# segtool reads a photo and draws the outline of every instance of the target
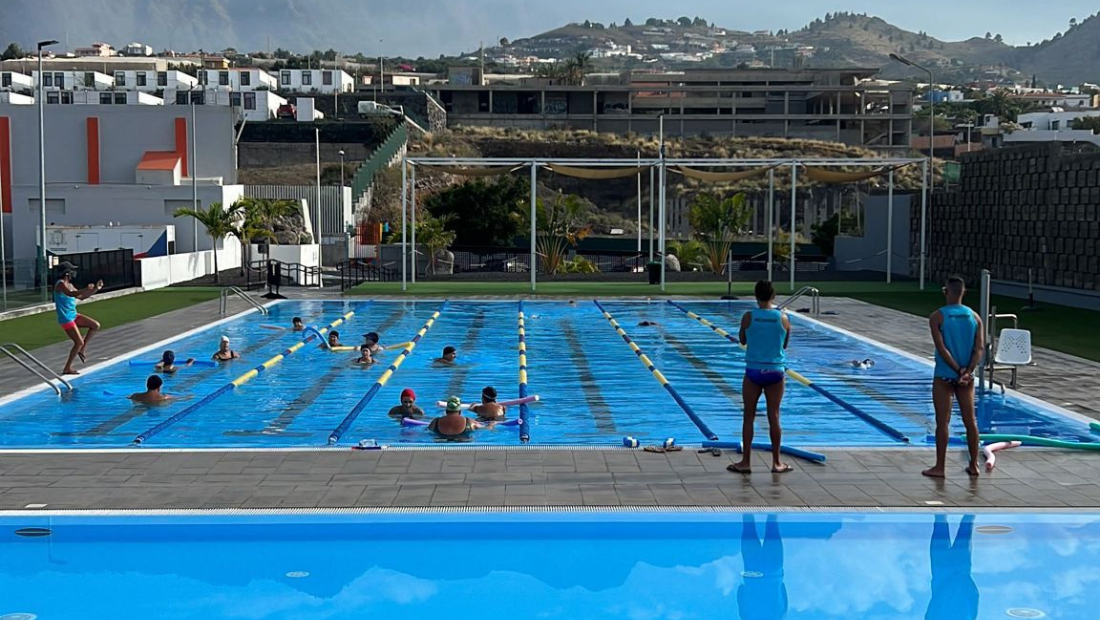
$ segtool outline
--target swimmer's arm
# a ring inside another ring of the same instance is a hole
[[[65,292],[70,296],[82,300],[87,299],[102,289],[104,285],[102,279],[93,284],[89,284],[86,288],[78,289],[73,288],[72,292]]]
[[[747,346],[747,330],[751,325],[751,313],[745,313],[742,318],[741,325],[739,331],[739,343],[743,346]]]
[[[438,428],[438,418],[435,418],[430,422],[427,429],[433,432],[436,432]]]
[[[932,337],[936,350],[952,370],[961,376],[964,370],[958,362],[953,357],[947,348],[943,338],[942,330],[943,316],[939,311],[935,311],[929,319],[929,325]]]
[[[782,324],[786,332],[784,340],[783,347],[785,349],[787,349],[789,344],[791,333],[791,326],[788,315],[784,311],[781,315]]]
[[[975,319],[977,323],[977,327],[974,344],[971,357],[965,370],[967,375],[972,375],[982,362],[985,350],[985,337],[982,319],[975,314]]]

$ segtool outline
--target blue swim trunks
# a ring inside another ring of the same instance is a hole
[[[747,379],[756,385],[762,388],[777,384],[784,380],[785,374],[783,371],[775,370],[747,369],[745,375]]]

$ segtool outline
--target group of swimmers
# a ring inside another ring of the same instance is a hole
[[[497,401],[498,395],[495,387],[487,386],[481,391],[481,402],[464,406],[460,398],[456,396],[448,397],[445,406],[445,414],[433,418],[428,425],[428,430],[441,439],[460,439],[468,437],[473,430],[492,427],[506,418],[507,407]],[[399,421],[406,419],[421,420],[427,417],[423,409],[416,404],[416,393],[410,388],[405,388],[400,395],[400,404],[390,409],[387,415]],[[472,418],[462,414],[465,408],[477,416]]]

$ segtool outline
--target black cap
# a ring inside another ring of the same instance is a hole
[[[375,343],[378,343],[380,339],[378,332],[370,332],[363,335],[364,339],[371,341]]]
[[[495,400],[497,397],[497,392],[494,387],[490,386],[484,388],[482,392],[482,396],[490,400]]]
[[[68,272],[73,272],[78,271],[79,267],[68,261],[63,261],[58,263],[56,267],[57,270],[63,273]]]

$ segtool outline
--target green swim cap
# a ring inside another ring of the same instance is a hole
[[[457,411],[461,411],[461,401],[459,397],[455,396],[451,396],[447,401],[446,409],[448,412]]]

